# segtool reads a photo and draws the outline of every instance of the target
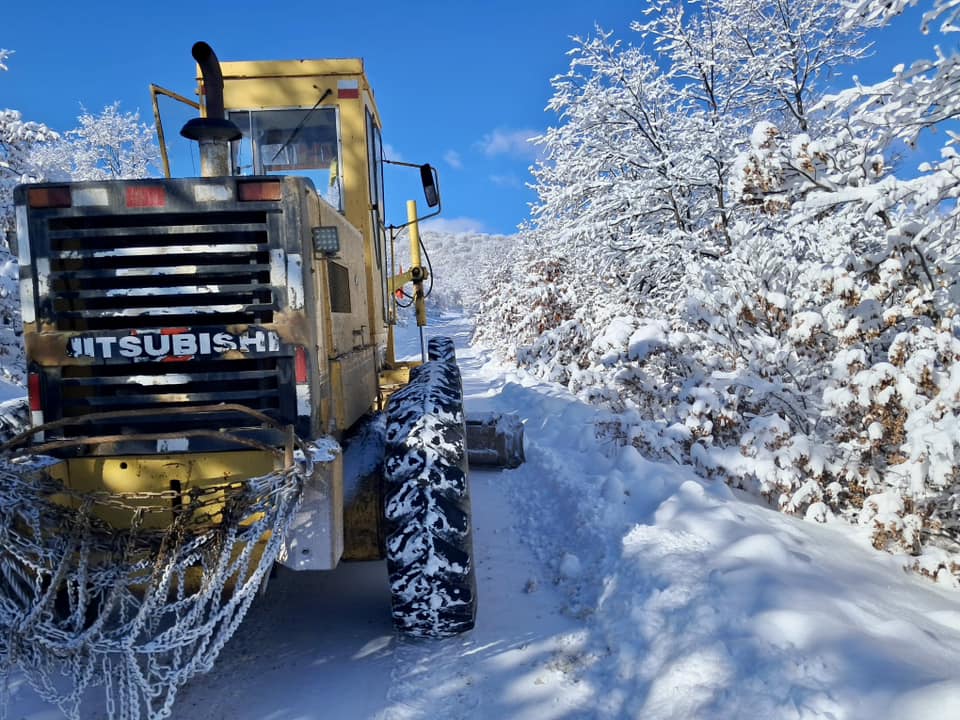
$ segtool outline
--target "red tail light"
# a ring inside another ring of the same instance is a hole
[[[131,208],[164,207],[166,203],[165,187],[158,185],[131,185],[125,188],[126,207]]]
[[[239,201],[277,201],[281,200],[282,192],[281,183],[278,181],[252,181],[248,182],[240,182],[237,187],[238,197]]]
[[[66,186],[59,186],[55,187],[35,188],[28,189],[28,203],[31,208],[64,208],[71,207],[72,203],[70,188]]]
[[[31,412],[38,412],[42,410],[41,383],[41,377],[39,373],[28,373],[28,391],[29,403]]]
[[[298,346],[295,352],[295,380],[297,384],[302,384],[308,382],[308,374],[307,357],[305,348]]]

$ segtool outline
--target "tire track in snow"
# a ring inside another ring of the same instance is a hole
[[[504,484],[509,484],[508,473],[476,472],[472,473],[475,561],[477,565],[479,608],[476,628],[465,636],[437,641],[401,638],[394,649],[387,708],[376,716],[377,720],[425,720],[429,719],[476,720],[497,717],[525,720],[583,717],[586,686],[578,684],[573,660],[582,641],[578,622],[562,614],[563,599],[549,581],[550,574],[521,540],[514,525],[514,515]]]
[[[466,720],[501,717],[513,720],[546,720],[590,717],[591,687],[580,680],[584,639],[582,619],[564,610],[571,604],[555,585],[557,563],[545,563],[533,548],[538,544],[524,539],[525,516],[537,511],[526,502],[518,504],[517,499],[543,473],[551,471],[548,455],[534,452],[525,465],[515,471],[471,471],[475,560],[477,567],[479,606],[476,629],[464,636],[441,641],[399,640],[394,651],[387,707],[375,717],[379,720],[415,720],[439,717]],[[469,347],[470,325],[462,318],[446,317],[433,332],[455,338],[467,413],[518,409],[515,397],[502,397],[505,382],[498,372],[488,373],[483,368],[486,358]]]

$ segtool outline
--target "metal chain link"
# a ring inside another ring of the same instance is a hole
[[[181,494],[175,491],[121,493],[79,492],[65,487],[46,471],[55,460],[42,457],[0,457],[0,720],[8,717],[8,674],[18,668],[41,698],[57,705],[69,720],[81,720],[81,702],[89,687],[103,686],[107,716],[112,720],[162,720],[170,717],[178,689],[197,674],[208,670],[237,628],[283,546],[285,536],[301,498],[303,483],[312,471],[311,451],[297,451],[293,464],[280,471],[241,482],[233,481]],[[129,513],[129,528],[113,529],[103,518],[104,511]],[[160,512],[173,518],[161,526]]]

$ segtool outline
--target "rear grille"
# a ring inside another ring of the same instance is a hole
[[[226,413],[196,417],[189,414],[171,416],[157,413],[162,410],[181,409],[221,403],[241,404],[276,418],[289,414],[290,409],[282,407],[284,394],[279,379],[290,374],[290,357],[274,357],[259,359],[223,360],[126,364],[63,367],[60,384],[62,415],[64,419],[108,411],[135,411],[132,415],[91,424],[70,425],[65,428],[65,436],[135,432],[141,433],[224,428],[251,425],[249,416]]]
[[[236,324],[260,324],[272,322],[280,301],[270,283],[271,271],[266,211],[245,212],[148,214],[116,216],[53,217],[48,220],[47,236],[50,245],[49,302],[45,314],[58,331],[141,329],[163,326],[220,326]]]
[[[159,347],[168,330],[192,334],[194,338],[240,337],[245,326],[255,333],[278,320],[286,304],[286,228],[283,223],[285,202],[195,210],[191,181],[170,181],[167,185],[167,212],[72,208],[47,214],[30,234],[36,256],[48,260],[49,267],[38,266],[37,318],[49,331],[75,333],[83,344],[101,337],[122,338],[138,335],[144,338],[144,348]],[[254,349],[229,359],[210,351],[209,339],[207,349],[189,357],[166,353],[155,358],[122,356],[116,340],[111,354],[87,364],[68,363],[43,369],[46,421],[63,420],[68,423],[47,433],[48,439],[226,430],[273,444],[282,444],[282,433],[260,428],[258,420],[240,412],[191,413],[192,408],[223,404],[241,405],[267,415],[283,425],[294,424],[301,433],[309,432],[309,418],[298,418],[293,382],[292,348]],[[122,440],[111,452],[157,451],[156,443]],[[236,447],[216,439],[193,437],[190,448],[199,451]],[[115,412],[121,416],[79,423],[85,415]],[[125,184],[104,184],[111,195],[117,195]]]

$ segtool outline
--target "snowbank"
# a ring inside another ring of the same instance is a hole
[[[558,584],[567,598],[565,613],[583,622],[587,632],[572,679],[590,688],[590,718],[897,718],[948,717],[960,712],[960,615],[954,594],[901,571],[902,560],[871,551],[846,523],[817,525],[775,512],[719,482],[704,480],[689,468],[644,459],[635,448],[605,441],[596,431],[608,418],[606,412],[583,404],[565,390],[490,362],[484,369],[490,378],[508,372],[495,403],[503,409],[519,409],[526,419],[527,465],[510,474],[508,486],[526,539],[549,571],[535,582]]]

